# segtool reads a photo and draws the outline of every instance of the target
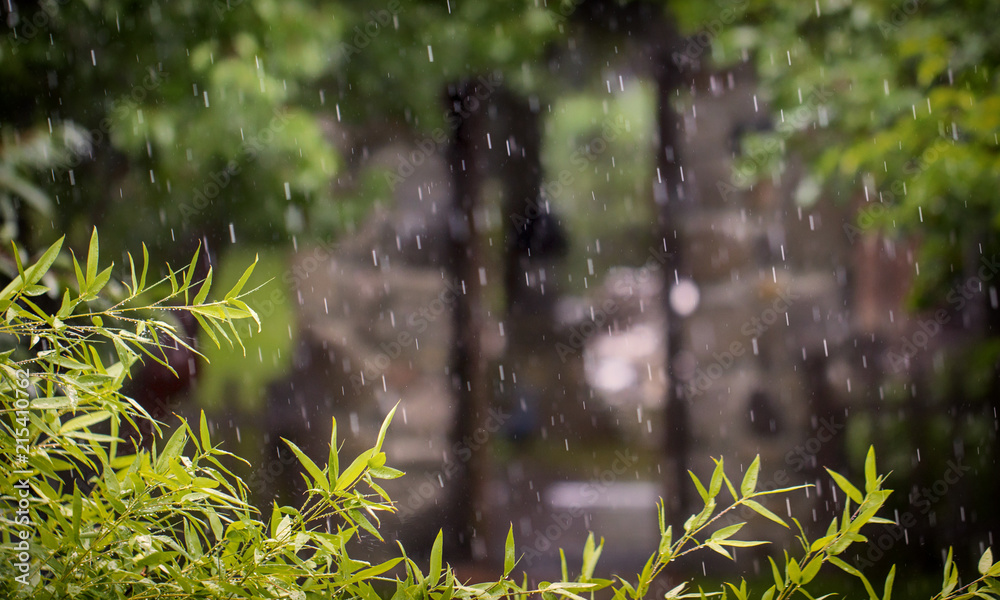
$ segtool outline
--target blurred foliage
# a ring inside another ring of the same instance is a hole
[[[822,0],[812,3],[778,1],[749,7],[746,20],[719,36],[717,54],[733,59],[742,55],[751,56],[762,83],[762,95],[791,125],[770,134],[771,140],[807,158],[827,193],[843,202],[857,202],[864,218],[844,229],[850,241],[870,230],[872,221],[888,236],[909,236],[920,240],[919,269],[913,297],[916,308],[943,304],[954,284],[976,271],[980,258],[995,258],[1000,252],[1000,207],[995,187],[1000,173],[1000,94],[996,74],[1000,58],[1000,34],[994,25],[1000,14],[1000,2],[985,0],[954,2],[942,0]],[[809,189],[818,183],[809,177],[801,184]],[[813,199],[815,192],[805,188],[800,196]]]
[[[16,2],[4,3],[0,69],[6,92],[0,98],[0,213],[6,218],[1,234],[37,249],[66,231],[73,246],[84,243],[89,227],[98,223],[120,246],[146,242],[155,258],[190,251],[200,238],[212,253],[230,243],[283,243],[295,235],[328,238],[355,226],[371,203],[386,199],[390,191],[369,171],[359,173],[357,183],[344,168],[377,144],[445,126],[444,91],[449,83],[480,77],[532,94],[547,83],[545,52],[549,43],[565,35],[578,0],[490,2],[387,1],[382,3],[252,0],[214,0],[210,2]]]
[[[339,64],[328,49],[337,45],[347,14],[337,5],[328,3],[218,0],[213,2],[5,2],[3,41],[0,45],[0,74],[6,90],[0,99],[2,146],[0,177],[4,207],[24,208],[21,222],[37,229],[42,242],[65,230],[78,242],[92,223],[100,223],[120,244],[147,241],[155,257],[185,241],[184,250],[206,235],[210,246],[229,239],[230,224],[238,240],[271,243],[303,231],[311,212],[331,210],[330,184],[342,162],[326,135],[331,118],[318,111],[322,78]]]
[[[1000,174],[1000,86],[996,78],[1000,60],[1000,36],[995,25],[1000,15],[1000,1],[984,0],[950,2],[942,0],[818,0],[814,2],[750,3],[744,18],[713,39],[712,55],[718,64],[749,61],[760,79],[759,99],[774,115],[774,129],[743,139],[743,157],[760,158],[757,178],[781,174],[787,157],[803,158],[807,168],[794,196],[802,204],[828,200],[856,208],[853,221],[841,224],[848,243],[881,235],[914,249],[909,309],[945,309],[948,329],[940,322],[932,373],[919,366],[884,376],[872,406],[890,408],[868,416],[852,414],[849,445],[856,454],[874,438],[898,441],[886,454],[893,471],[913,484],[909,495],[889,504],[902,514],[913,514],[915,500],[928,499],[922,492],[950,469],[951,447],[974,473],[991,473],[998,451],[995,423],[1000,367],[1000,313],[997,309],[997,260],[1000,256],[1000,198],[995,191]],[[975,539],[990,524],[994,487],[964,480],[949,498],[918,514],[911,535],[919,545],[940,546],[953,541],[965,555],[980,551]]]

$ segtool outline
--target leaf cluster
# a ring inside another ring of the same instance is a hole
[[[635,578],[597,576],[597,566],[604,545],[589,534],[579,572],[571,574],[562,550],[560,580],[529,585],[526,575],[513,577],[518,560],[512,527],[507,534],[502,577],[485,583],[462,582],[444,560],[442,535],[436,536],[426,571],[401,548],[397,557],[376,564],[348,555],[349,542],[365,534],[381,540],[379,515],[396,509],[379,481],[404,475],[388,465],[382,448],[395,408],[386,416],[373,446],[341,468],[335,420],[326,464],[320,465],[287,439],[309,490],[301,507],[274,505],[268,520],[248,501],[248,486],[224,464],[235,458],[212,441],[213,427],[203,412],[196,427],[183,420],[165,441],[146,450],[121,435],[122,424],[151,419],[139,405],[121,394],[122,383],[140,360],[165,363],[167,344],[186,344],[183,334],[156,315],[172,310],[188,310],[215,341],[242,344],[234,320],[258,318],[241,298],[254,266],[219,300],[209,301],[212,276],[194,282],[196,256],[185,269],[170,269],[154,283],[146,284],[150,269],[146,252],[138,264],[131,256],[122,299],[107,300],[112,268],[100,269],[96,230],[84,262],[71,258],[76,284],[63,292],[60,310],[50,315],[30,299],[51,290],[42,282],[61,251],[60,240],[27,267],[18,262],[18,278],[0,293],[3,318],[0,333],[15,346],[0,354],[0,449],[9,459],[0,464],[1,592],[8,598],[62,599],[67,598],[376,598],[391,589],[393,598],[583,598],[605,588],[617,599],[648,598],[655,580],[673,560],[705,548],[732,559],[734,549],[764,544],[737,536],[746,523],[732,518],[753,513],[788,528],[788,522],[765,506],[768,496],[789,494],[805,486],[759,491],[760,457],[748,466],[737,489],[719,458],[707,486],[692,472],[691,476],[705,507],[685,521],[681,532],[666,524],[664,504],[659,505],[660,543]],[[833,519],[824,536],[811,541],[795,518],[801,549],[770,560],[774,583],[757,597],[744,582],[725,584],[719,592],[689,591],[686,582],[665,593],[668,599],[735,596],[736,600],[784,600],[797,594],[817,600],[806,588],[827,563],[860,579],[872,600],[890,600],[895,569],[890,572],[880,595],[861,572],[841,558],[850,546],[867,541],[861,531],[867,524],[891,522],[876,516],[888,497],[871,449],[866,460],[864,492],[838,473],[829,472],[843,497],[843,516]],[[941,592],[932,600],[1000,599],[999,568],[988,549],[979,563],[979,577],[963,585],[949,552]]]

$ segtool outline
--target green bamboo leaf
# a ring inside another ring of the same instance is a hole
[[[63,235],[58,241],[51,245],[37,262],[25,272],[24,286],[29,286],[38,282],[47,272],[58,256],[60,250],[65,237]],[[5,297],[5,293],[0,293],[0,297]],[[17,282],[16,279],[11,285]]]
[[[113,263],[112,265],[97,275],[88,287],[88,296],[96,296],[106,285],[109,281],[112,273]]]
[[[748,468],[746,473],[742,481],[740,489],[742,496],[748,496],[753,494],[756,490],[760,466],[760,457],[758,454]]]
[[[865,463],[865,487],[866,493],[870,493],[876,489],[878,484],[878,477],[876,467],[876,463],[874,446],[870,446]]]
[[[726,540],[739,531],[745,524],[745,522],[741,522],[733,525],[721,528],[717,530],[710,536],[709,541],[715,541]]]
[[[139,293],[145,290],[145,285],[146,277],[148,269],[149,261],[149,257],[148,250],[144,242],[142,245],[143,253],[143,267],[141,273],[140,279],[136,293]]]
[[[355,583],[372,579],[390,570],[404,559],[401,557],[397,557],[385,562],[361,570],[351,575],[351,577],[342,582],[338,582],[338,586],[344,586]]]
[[[693,481],[695,485],[697,491],[703,502],[708,502],[710,496],[708,492],[700,481],[697,477],[693,472],[689,470],[688,473],[690,477]]]
[[[827,553],[832,556],[841,554],[848,549],[854,541],[849,537],[845,533],[836,539],[827,549]]]
[[[183,277],[182,283],[182,287],[185,297],[185,304],[188,304],[188,291],[193,280],[194,274],[197,267],[197,262],[200,254],[201,246],[200,242],[194,253],[191,261]]]
[[[585,543],[582,562],[581,575],[581,581],[588,581],[592,579],[598,561],[603,550],[604,541],[602,537],[600,544],[595,544],[594,536],[592,532],[588,532],[588,537]]]
[[[802,584],[802,574],[799,566],[796,560],[786,558],[786,571],[789,581],[795,584]]]
[[[72,525],[71,534],[71,541],[78,543],[79,541],[80,532],[82,517],[82,499],[80,491],[78,487],[74,485],[72,504],[72,512],[71,521]]]
[[[21,281],[24,281],[26,278],[25,272],[21,258],[20,253],[14,241],[11,239],[11,243],[13,251],[13,255],[15,259],[16,267]]]
[[[81,297],[87,293],[88,289],[86,278],[83,273],[81,266],[78,261],[74,253],[71,249],[72,260],[78,288],[78,292]]]
[[[71,301],[69,289],[64,291],[64,293],[60,308],[56,314],[57,318],[64,319],[70,315],[76,304]]]
[[[225,321],[237,342],[238,342],[240,347],[242,351],[243,356],[246,356],[246,349],[239,332],[236,328],[232,320],[235,315],[230,314],[238,309],[230,309],[230,313],[227,317]],[[241,316],[237,316],[234,318],[244,318]]]
[[[337,479],[334,491],[342,491],[350,488],[368,466],[368,461],[372,456],[374,450],[370,449],[360,454]]]
[[[199,431],[202,449],[207,452],[211,448],[210,441],[209,429],[206,415],[204,410],[201,410],[200,419]]]
[[[668,526],[662,536],[659,545],[658,552],[660,556],[666,558],[672,546],[672,526]]]
[[[631,597],[637,597],[636,591],[634,587],[627,581],[619,576],[618,579],[619,579],[618,583],[621,585],[621,589],[617,590],[615,600],[618,600],[618,592],[627,592]],[[622,593],[622,598],[626,594]]]
[[[770,542],[762,541],[757,541],[737,540],[727,539],[725,540],[718,540],[714,542],[720,545],[732,547],[751,547],[768,544]]]
[[[714,592],[706,593],[699,585],[699,589],[698,593],[694,593],[684,594],[677,598],[683,599],[690,598],[697,598],[700,600],[706,600],[711,597],[722,595],[724,600],[725,596],[725,590],[718,592]]]
[[[773,559],[769,555],[768,559],[772,570],[772,575],[776,586],[779,592],[784,590],[785,586],[785,581],[780,572],[776,564]]]
[[[432,588],[436,586],[440,578],[442,562],[442,551],[443,539],[442,532],[440,529],[431,548],[430,560],[428,574],[426,581],[429,588]]]
[[[30,297],[38,296],[46,293],[50,290],[48,286],[40,285],[29,285],[24,287],[22,291],[23,294]]]
[[[232,340],[227,333],[223,324],[226,320],[225,317],[220,320],[210,318],[208,321],[209,325],[214,328],[216,332],[222,339],[226,340],[229,345],[232,346]]]
[[[133,257],[129,251],[127,254],[129,264],[131,279],[131,286],[125,285],[130,288],[130,295],[134,295],[139,293],[138,283],[138,279],[136,275],[135,263]]]
[[[802,586],[813,580],[819,572],[819,568],[823,566],[823,556],[815,556],[802,570]]]
[[[387,415],[382,424],[372,453],[377,453],[381,451],[381,448],[384,441],[387,430],[399,405],[398,401]]]
[[[229,292],[225,295],[225,299],[229,300],[238,296],[249,279],[259,259],[259,255],[256,255],[254,261],[245,271],[238,281]]]
[[[364,514],[356,510],[349,510],[348,513],[352,520],[373,536],[380,541],[384,541],[381,535],[377,529]]]
[[[86,279],[88,291],[96,277],[98,272],[99,254],[99,244],[97,227],[92,230],[92,235],[90,240],[87,258],[87,266]]]
[[[724,478],[723,458],[721,458],[716,461],[716,466],[711,479],[708,493],[710,497],[715,498],[721,490]]]
[[[953,569],[953,548],[949,548],[944,567],[942,586],[942,595],[946,596],[954,587],[953,583],[949,589],[949,584]]]
[[[550,597],[546,594],[554,594],[575,600],[587,600],[581,596],[577,595],[574,591],[587,591],[594,587],[594,584],[587,584],[560,582],[555,582],[551,583],[543,582],[539,586],[539,590],[543,597]]]
[[[157,551],[144,556],[136,556],[133,560],[136,567],[149,567],[155,565],[162,565],[169,564],[169,562],[180,554],[178,551]],[[187,530],[185,533],[188,534]]]
[[[79,370],[88,371],[91,369],[91,365],[78,361],[67,356],[59,355],[53,355],[48,358],[48,362],[52,364],[57,365],[69,370]]]
[[[716,504],[714,499],[709,498],[709,499],[702,511],[695,515],[691,515],[684,524],[684,528],[686,532],[695,531],[710,520],[711,515],[715,508]]]
[[[258,327],[258,332],[262,331],[262,325],[258,315],[247,303],[235,298],[231,298],[225,301],[231,305],[242,311],[245,311],[254,321]]]
[[[62,425],[57,432],[60,436],[71,432],[86,428],[111,418],[111,413],[107,411],[96,411],[72,419]]]
[[[740,499],[734,486],[729,478],[723,472],[723,479],[726,486],[732,497],[734,502]]]
[[[820,550],[835,539],[837,535],[827,535],[816,540],[812,542],[812,543],[809,547],[809,552],[816,552]]]
[[[850,529],[856,531],[869,522],[882,507],[891,494],[891,490],[879,490],[869,494],[861,505],[858,510],[858,515],[851,524]]]
[[[158,473],[163,473],[173,460],[179,456],[187,442],[187,433],[184,426],[180,426],[170,438],[158,458],[156,463],[155,470]]]
[[[175,272],[168,265],[167,272],[167,278],[171,286],[171,295],[177,294],[179,289],[178,283],[177,281]]]
[[[215,321],[226,321],[232,318],[241,318],[248,317],[250,315],[239,309],[227,307],[219,304],[209,304],[205,305],[191,306],[186,307],[189,312],[207,317]]]
[[[512,524],[511,524],[505,541],[503,577],[506,578],[514,568],[516,562],[514,537]]]
[[[826,470],[831,476],[839,487],[847,494],[849,498],[859,505],[864,501],[863,496],[860,491],[843,476],[836,472],[828,468]]]
[[[326,475],[299,447],[289,440],[281,438],[289,447],[312,478],[312,482],[311,487],[329,492],[329,482]]]
[[[734,596],[739,600],[746,600],[745,585],[745,579],[742,584],[742,588],[737,588],[734,584],[726,582],[725,585],[729,587],[732,591]]]
[[[390,467],[382,466],[373,466],[369,465],[369,473],[373,479],[396,479],[401,477],[405,474],[404,472]]]
[[[107,492],[113,497],[119,497],[121,494],[121,487],[117,477],[113,469],[109,466],[105,466],[104,470],[103,479]]]
[[[640,597],[644,596],[647,589],[651,581],[651,576],[655,563],[655,556],[650,556],[645,564],[641,573],[637,581],[636,591],[638,592],[637,596]]]
[[[828,561],[850,575],[852,575],[861,580],[869,595],[870,600],[879,600],[867,578],[857,569],[840,559],[834,556],[829,556]]]
[[[706,547],[722,555],[731,560],[734,560],[730,553],[723,547],[717,543],[712,541],[710,541],[705,543]]]
[[[293,522],[291,516],[286,514],[278,521],[277,526],[272,529],[273,533],[273,538],[277,540],[286,540],[290,539],[293,528]]]
[[[198,293],[193,300],[194,305],[203,303],[207,296],[211,287],[213,274],[213,269],[210,267],[203,283]]]
[[[987,575],[993,565],[993,560],[991,548],[987,548],[986,550],[980,559],[978,565],[978,570],[981,575]]]
[[[331,417],[332,426],[329,455],[328,460],[328,474],[331,485],[335,485],[339,474],[339,460],[337,442],[337,423],[335,417]]]
[[[665,532],[666,528],[665,510],[665,506],[664,502],[661,497],[661,499],[657,501],[657,513],[658,517],[659,531],[661,535]]]
[[[205,320],[201,315],[194,311],[190,311],[190,313],[196,320],[196,321],[203,330],[215,344],[217,348],[221,348],[221,344],[212,327]]]
[[[744,500],[743,503],[759,514],[787,528],[788,526],[781,518],[754,500]]]
[[[137,354],[122,341],[120,337],[116,336],[112,338],[115,347],[115,351],[118,355],[118,361],[121,363],[123,371],[123,375],[129,374],[135,361],[139,360],[139,355]]]
[[[895,575],[896,566],[894,564],[890,570],[885,581],[883,595],[881,600],[891,600],[892,589],[894,581]]]
[[[39,306],[22,295],[20,301],[37,315],[40,320],[46,323],[51,327],[55,327],[54,319],[44,310],[39,307]],[[30,315],[30,312],[25,314]],[[32,342],[33,347],[35,342]]]

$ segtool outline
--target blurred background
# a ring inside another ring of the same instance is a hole
[[[264,321],[243,354],[198,340],[210,364],[178,351],[177,378],[151,364],[133,379],[128,392],[167,424],[205,409],[227,448],[253,464],[239,467],[264,512],[275,502],[296,502],[305,489],[281,436],[325,460],[333,416],[347,457],[368,446],[392,405],[401,404],[386,444],[391,464],[408,472],[388,488],[400,511],[384,520],[385,531],[419,558],[443,528],[447,559],[470,577],[491,577],[500,570],[504,535],[512,523],[525,570],[534,580],[559,577],[559,547],[576,566],[589,529],[606,541],[599,572],[635,572],[658,543],[655,503],[662,496],[673,524],[702,507],[685,471],[707,477],[721,455],[734,478],[760,453],[762,486],[815,485],[769,506],[820,535],[841,506],[823,466],[856,478],[871,443],[890,482],[893,526],[872,525],[868,544],[844,559],[878,578],[900,562],[897,595],[918,596],[933,587],[949,545],[968,566],[995,540],[998,490],[1000,182],[1000,3],[994,0],[636,1],[607,0],[163,1],[3,0],[0,63],[0,277],[17,276],[11,241],[35,254],[64,233],[79,254],[95,225],[119,268],[145,244],[155,265],[186,263],[200,245],[198,269],[224,288],[259,254],[251,305]],[[674,565],[659,594],[683,579],[769,578],[766,556],[792,544],[791,532],[753,520],[747,533],[778,544],[739,550],[736,563],[701,555]],[[374,559],[395,547],[372,540],[363,550]]]

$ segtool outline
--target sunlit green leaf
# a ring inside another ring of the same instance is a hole
[[[845,492],[851,500],[860,505],[864,500],[864,498],[860,491],[844,477],[838,473],[829,469],[826,469],[841,490]]]
[[[228,300],[237,297],[240,293],[252,274],[255,267],[259,259],[259,255],[256,256],[254,261],[245,271],[238,281],[224,297]]]
[[[430,562],[426,581],[429,587],[436,586],[440,578],[442,563],[442,549],[443,541],[442,532],[439,530],[431,549]]]
[[[785,527],[789,527],[781,518],[759,503],[753,500],[746,500],[742,502],[759,514]]]
[[[93,426],[110,418],[112,414],[108,411],[95,411],[72,419],[63,424],[58,431],[59,435],[64,435],[68,433]]]
[[[877,482],[878,478],[876,469],[875,458],[875,453],[874,446],[871,446],[868,451],[865,463],[865,487],[866,493],[871,493],[877,486]]]
[[[329,486],[329,482],[325,473],[296,445],[292,442],[284,438],[281,438],[292,451],[311,477],[311,486],[326,491],[330,491]]]
[[[99,259],[99,242],[97,229],[93,228],[88,250],[86,272],[86,280],[89,291],[98,273]]]
[[[752,494],[756,491],[757,484],[760,466],[760,458],[758,454],[750,465],[745,474],[740,487],[741,494],[744,496],[748,496]]]

